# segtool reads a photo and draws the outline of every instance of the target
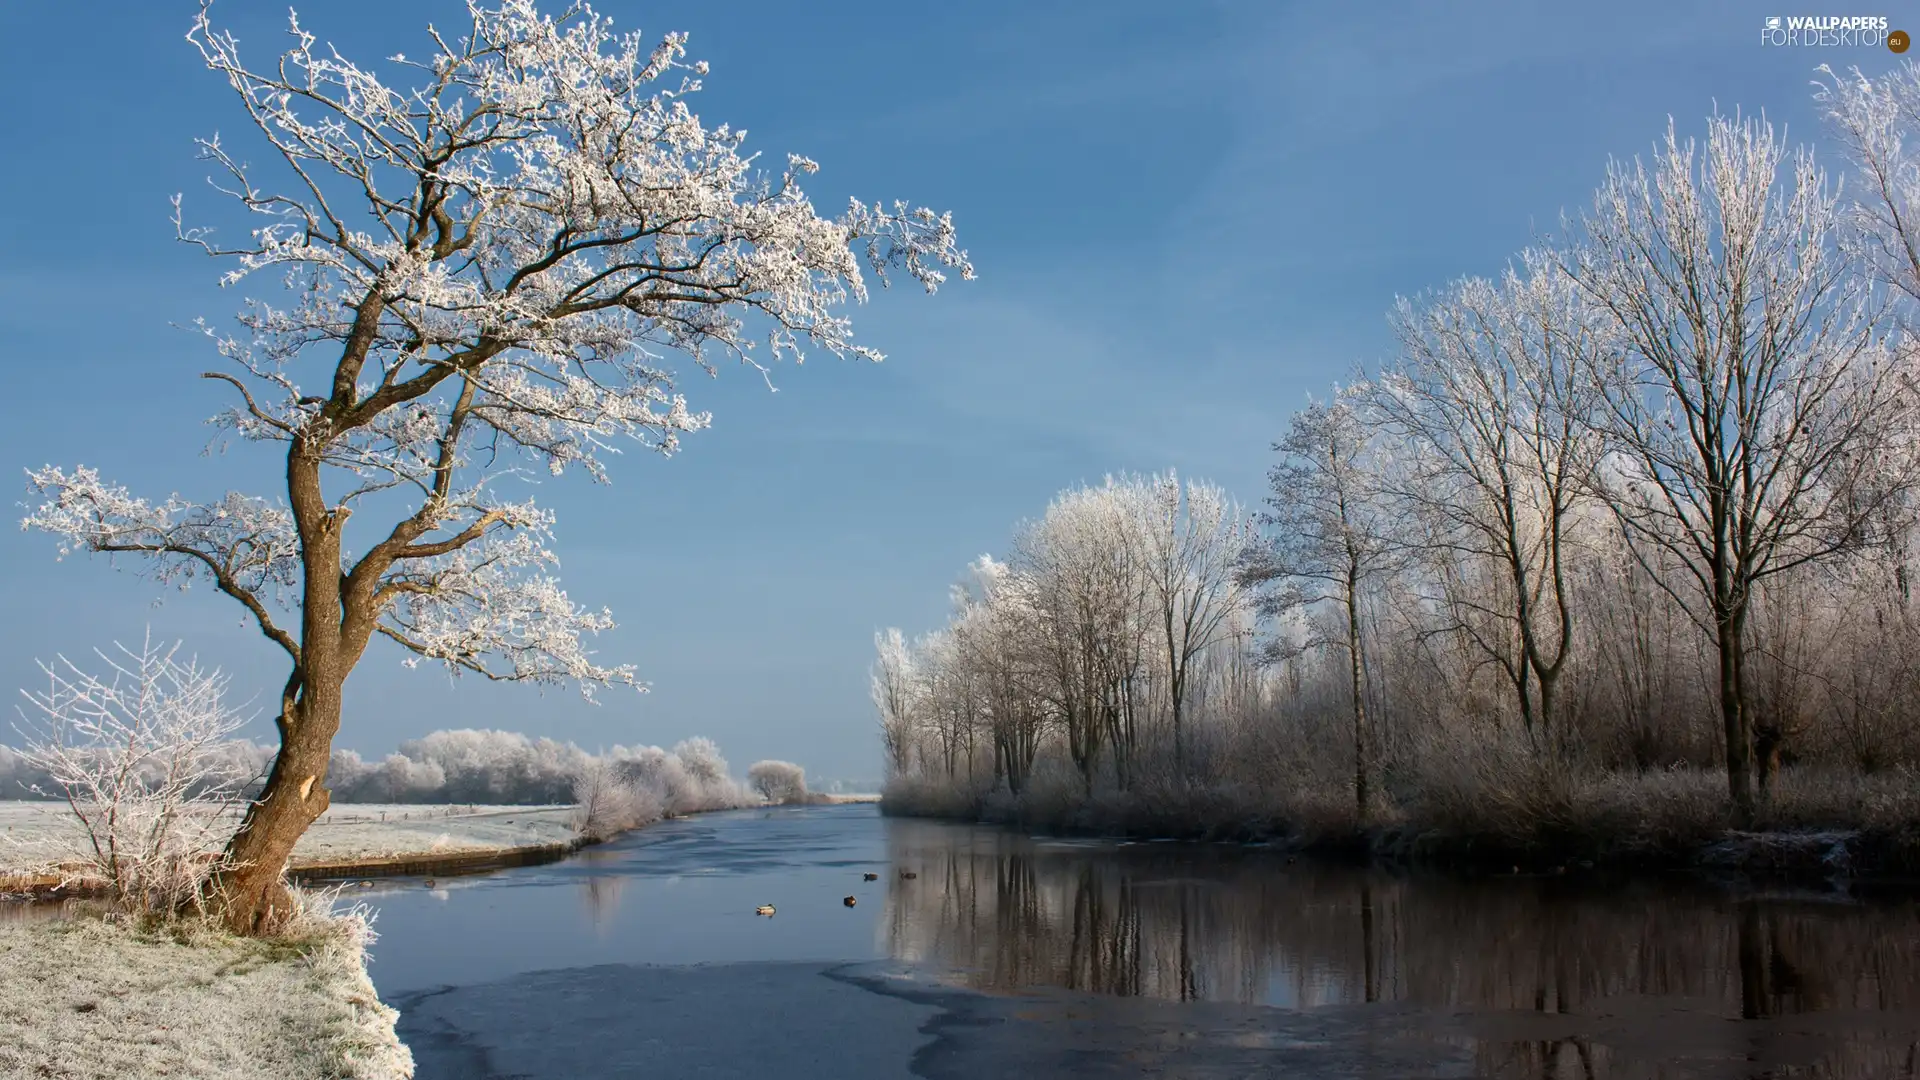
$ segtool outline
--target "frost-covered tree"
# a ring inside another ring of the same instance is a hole
[[[807,787],[804,770],[801,766],[790,762],[775,760],[762,760],[750,766],[748,772],[748,782],[753,789],[769,802],[778,803],[803,802],[807,796]]]
[[[658,819],[664,810],[657,793],[622,776],[616,760],[608,756],[585,759],[575,775],[572,786],[575,832],[587,841],[601,841]]]
[[[1716,645],[1725,760],[1731,800],[1742,813],[1752,813],[1755,787],[1748,618],[1761,581],[1855,547],[1891,489],[1880,484],[1885,459],[1898,451],[1913,409],[1899,357],[1879,333],[1877,297],[1838,237],[1842,214],[1838,194],[1807,150],[1792,151],[1764,120],[1713,117],[1704,144],[1679,139],[1671,124],[1650,165],[1614,163],[1563,264],[1593,304],[1610,317],[1616,353],[1594,369],[1595,417],[1612,451],[1596,476],[1632,547],[1659,550],[1692,580],[1675,598]]]
[[[1119,682],[1124,666],[1139,653],[1145,585],[1138,567],[1147,515],[1137,509],[1141,484],[1111,481],[1103,486],[1072,489],[1058,494],[1040,520],[1026,524],[1017,535],[1009,566],[1028,583],[1041,618],[1032,642],[1045,696],[1064,730],[1071,758],[1090,793],[1105,745],[1118,728]],[[1125,743],[1115,743],[1116,764],[1125,751]]]
[[[1857,67],[1842,77],[1823,64],[1816,97],[1859,175],[1848,187],[1853,229],[1849,238],[1871,271],[1905,297],[1909,321],[1920,306],[1920,151],[1915,141],[1920,135],[1920,66],[1910,60],[1877,79],[1866,76]]]
[[[1174,741],[1176,774],[1186,777],[1185,721],[1193,664],[1202,651],[1220,639],[1243,600],[1242,566],[1253,537],[1238,505],[1218,486],[1204,482],[1181,482],[1173,472],[1139,481],[1144,496],[1135,503],[1145,514],[1139,532],[1142,543],[1139,558],[1156,627],[1159,647],[1164,650]]]
[[[1051,716],[1039,685],[1043,677],[1035,647],[1044,616],[1029,582],[1011,571],[1009,565],[984,554],[968,566],[964,579],[951,590],[955,609],[946,632],[929,637],[929,662],[918,665],[932,683],[927,719],[940,736],[948,778],[955,776],[954,757],[976,725],[985,729],[992,747],[995,782],[1003,778],[1015,795],[1026,787]]]
[[[626,439],[665,454],[709,421],[680,396],[663,357],[674,352],[710,372],[726,357],[757,366],[811,349],[876,360],[880,354],[853,341],[841,305],[865,297],[865,273],[902,269],[931,292],[949,271],[972,275],[949,218],[926,210],[852,203],[839,216],[821,216],[799,186],[816,165],[797,155],[771,179],[743,151],[744,131],[702,123],[689,105],[706,65],[685,62],[684,35],[670,33],[651,49],[581,4],[549,18],[527,0],[502,0],[498,8],[469,3],[470,26],[457,36],[430,29],[424,56],[393,55],[384,69],[362,66],[323,46],[293,17],[287,51],[262,66],[243,60],[238,40],[200,12],[188,36],[208,67],[229,84],[272,168],[214,136],[200,144],[254,227],[237,243],[174,220],[182,240],[227,263],[226,284],[279,274],[281,292],[262,287],[229,337],[207,330],[237,404],[219,419],[240,439],[273,447],[284,459],[285,492],[147,500],[89,468],[33,470],[30,485],[43,499],[24,524],[57,534],[63,548],[135,556],[160,580],[202,579],[238,602],[290,665],[276,708],[280,747],[270,779],[230,844],[233,867],[212,882],[232,929],[258,932],[289,911],[282,870],[297,838],[328,804],[327,772],[346,679],[376,635],[421,658],[494,679],[600,687],[636,683],[632,667],[599,663],[584,642],[613,624],[607,612],[577,605],[553,578],[552,514],[497,482],[522,469],[605,477],[604,458]]]
[[[878,712],[884,753],[889,776],[901,774],[908,770],[912,749],[911,735],[914,721],[914,691],[916,684],[912,652],[902,632],[896,627],[875,634],[876,658],[870,670],[870,696]]]
[[[1381,459],[1376,426],[1361,409],[1370,389],[1361,384],[1295,414],[1285,437],[1274,448],[1281,460],[1269,471],[1269,510],[1258,519],[1267,527],[1267,544],[1251,551],[1244,567],[1245,581],[1261,589],[1259,605],[1268,616],[1283,617],[1331,606],[1340,612],[1343,632],[1319,644],[1330,644],[1345,651],[1349,676],[1354,798],[1358,815],[1364,819],[1370,808],[1370,761],[1362,601],[1367,584],[1388,567],[1396,551],[1395,524],[1381,492]],[[1297,644],[1276,637],[1275,644],[1285,649]]]
[[[1371,403],[1408,451],[1393,494],[1426,525],[1425,547],[1488,565],[1497,589],[1490,595],[1480,588],[1450,590],[1449,602],[1463,612],[1456,625],[1508,677],[1528,737],[1560,737],[1554,726],[1557,688],[1574,648],[1573,545],[1599,447],[1588,414],[1587,375],[1607,353],[1601,321],[1570,280],[1541,252],[1528,252],[1497,281],[1466,279],[1417,304],[1402,300],[1393,319],[1404,352],[1375,383]]]

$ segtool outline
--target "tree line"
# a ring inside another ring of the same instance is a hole
[[[1644,819],[1663,798],[1702,820],[1751,824],[1798,814],[1860,822],[1888,791],[1911,812],[1920,649],[1911,592],[1920,373],[1912,333],[1920,289],[1920,161],[1908,131],[1920,108],[1920,70],[1911,63],[1880,79],[1822,69],[1817,96],[1847,175],[1836,177],[1762,117],[1713,115],[1699,139],[1669,127],[1648,160],[1613,161],[1590,204],[1491,277],[1466,277],[1393,306],[1394,354],[1293,414],[1276,444],[1263,506],[1246,510],[1217,486],[1171,475],[1121,476],[1067,490],[1017,532],[1005,558],[981,557],[955,587],[948,625],[914,640],[895,629],[879,635],[872,682],[896,810],[975,813],[987,806],[1062,823],[1128,817],[1177,803],[1189,817],[1333,815],[1362,826],[1410,820],[1491,829],[1617,812]]]
[[[499,730],[460,729],[439,731],[401,743],[395,751],[371,762],[352,749],[334,748],[330,767],[335,801],[343,803],[557,805],[573,803],[579,778],[597,763],[654,777],[664,813],[685,813],[752,802],[747,786],[730,776],[728,763],[712,740],[700,737],[683,740],[669,749],[652,746],[614,746],[596,754],[569,742]],[[273,759],[274,747],[245,739],[214,742],[195,755],[195,770],[205,784],[224,785],[237,781],[246,798],[258,793]],[[55,764],[31,749],[0,745],[0,799],[65,799]],[[169,764],[162,747],[142,746],[138,758],[125,763],[147,788],[157,786]],[[791,779],[804,791],[803,775]]]

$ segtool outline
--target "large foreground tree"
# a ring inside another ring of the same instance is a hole
[[[581,5],[547,18],[528,0],[505,0],[497,9],[469,5],[470,27],[458,37],[431,29],[425,58],[391,56],[387,70],[411,80],[404,88],[322,46],[292,18],[290,47],[268,66],[250,67],[203,7],[187,38],[235,93],[274,167],[258,171],[216,137],[200,145],[253,225],[247,241],[231,245],[175,219],[181,239],[230,264],[223,284],[279,270],[284,288],[246,304],[237,336],[213,336],[237,404],[219,419],[237,435],[284,453],[285,498],[232,493],[209,502],[142,500],[87,468],[33,470],[30,486],[45,499],[24,523],[59,535],[63,549],[135,554],[161,580],[204,579],[237,602],[290,663],[275,717],[281,742],[266,788],[250,806],[208,891],[235,932],[267,932],[288,909],[283,870],[297,839],[328,805],[327,768],[346,679],[377,633],[419,658],[501,680],[635,686],[633,668],[597,664],[582,639],[612,625],[609,614],[576,606],[551,576],[551,512],[504,496],[494,481],[530,466],[606,479],[601,458],[626,438],[666,454],[708,418],[690,410],[660,358],[677,352],[709,371],[726,356],[755,365],[811,347],[877,360],[880,354],[853,343],[840,304],[865,297],[862,272],[902,268],[932,292],[948,269],[972,276],[948,218],[920,208],[851,205],[838,218],[818,215],[797,183],[816,166],[798,156],[774,179],[756,172],[736,130],[703,125],[686,103],[706,65],[685,63],[684,35],[670,34],[650,49]]]

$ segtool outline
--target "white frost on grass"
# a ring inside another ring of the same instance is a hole
[[[382,858],[422,854],[543,846],[573,841],[572,806],[524,807],[465,807],[347,804],[331,807],[300,840],[294,852],[294,864]]]
[[[364,950],[370,933],[364,920],[352,915],[328,920],[301,945],[251,940],[196,929],[190,943],[93,917],[0,921],[0,1076],[42,1077],[59,1080],[116,1080],[127,1077],[189,1077],[213,1080],[332,1078],[399,1080],[413,1076],[412,1055],[393,1033],[397,1013],[379,1001],[365,969]]]
[[[300,840],[294,852],[294,865],[549,845],[573,840],[572,806],[450,806],[398,804],[342,804],[331,807]],[[36,868],[21,857],[27,852],[45,853],[61,838],[71,842],[76,857],[84,839],[64,804],[50,802],[0,801],[0,874],[33,872]]]

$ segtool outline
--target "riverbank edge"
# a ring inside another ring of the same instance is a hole
[[[658,822],[651,822],[598,837],[578,837],[562,842],[436,851],[390,853],[362,858],[306,860],[290,864],[286,876],[296,884],[322,884],[361,879],[416,876],[451,877],[552,863],[566,858],[587,847],[602,844]],[[98,897],[102,889],[83,885],[62,885],[59,875],[0,875],[0,898],[19,897],[41,901]],[[804,805],[855,805],[881,802],[879,794],[819,795]],[[696,811],[681,817],[714,811]]]
[[[21,976],[40,971],[30,994],[10,998],[0,1028],[19,1027],[0,1038],[0,1072],[94,1078],[139,1075],[253,1076],[265,1065],[307,1075],[369,1080],[408,1080],[416,1072],[411,1051],[397,1034],[398,1010],[381,1001],[368,973],[366,949],[374,936],[364,908],[324,915],[316,906],[284,938],[238,938],[194,921],[143,923],[96,908],[62,918],[0,925],[8,969]],[[301,1035],[287,1037],[287,1025],[299,1025]]]
[[[565,842],[449,851],[390,854],[360,859],[322,860],[291,864],[286,877],[296,884],[308,885],[380,877],[421,876],[458,876],[514,867],[538,865],[563,859],[586,847],[605,842],[625,833],[603,838],[576,838]],[[58,875],[0,875],[0,895],[43,901],[100,897],[105,887],[91,883],[64,884]]]
[[[354,859],[311,860],[290,866],[286,877],[296,885],[316,886],[377,877],[428,876],[450,877],[556,862],[589,847],[603,844],[658,822],[650,822],[603,835],[580,836],[561,842],[439,852],[423,851]],[[319,996],[326,1005],[344,1004],[371,1017],[372,1051],[363,1046],[354,1053],[374,1063],[405,1062],[405,1068],[384,1064],[341,1074],[367,1080],[403,1080],[412,1076],[411,1054],[395,1033],[399,1012],[381,1000],[364,963],[367,935],[352,933],[356,913],[333,917],[339,926],[317,931],[315,948],[339,953],[332,979]],[[105,891],[97,885],[63,885],[57,876],[0,877],[0,896],[35,902],[97,899]],[[204,941],[215,948],[232,943],[224,936],[208,931]],[[45,933],[55,933],[53,920],[41,925]],[[355,1058],[342,1058],[355,1068]]]
[[[1692,836],[1653,836],[1603,828],[1559,829],[1543,826],[1524,838],[1464,832],[1403,820],[1367,826],[1351,821],[1308,824],[1255,816],[1210,820],[1195,816],[1190,808],[1132,806],[1117,815],[1108,810],[1097,822],[1085,811],[1062,820],[1001,803],[965,807],[925,805],[896,795],[881,799],[881,815],[1011,828],[1065,838],[1095,838],[1137,842],[1176,842],[1231,844],[1340,860],[1433,870],[1466,875],[1604,873],[1615,875],[1680,871],[1739,875],[1758,881],[1830,887],[1839,882],[1920,879],[1920,834],[1902,830],[1849,827],[1759,830],[1711,829]]]

